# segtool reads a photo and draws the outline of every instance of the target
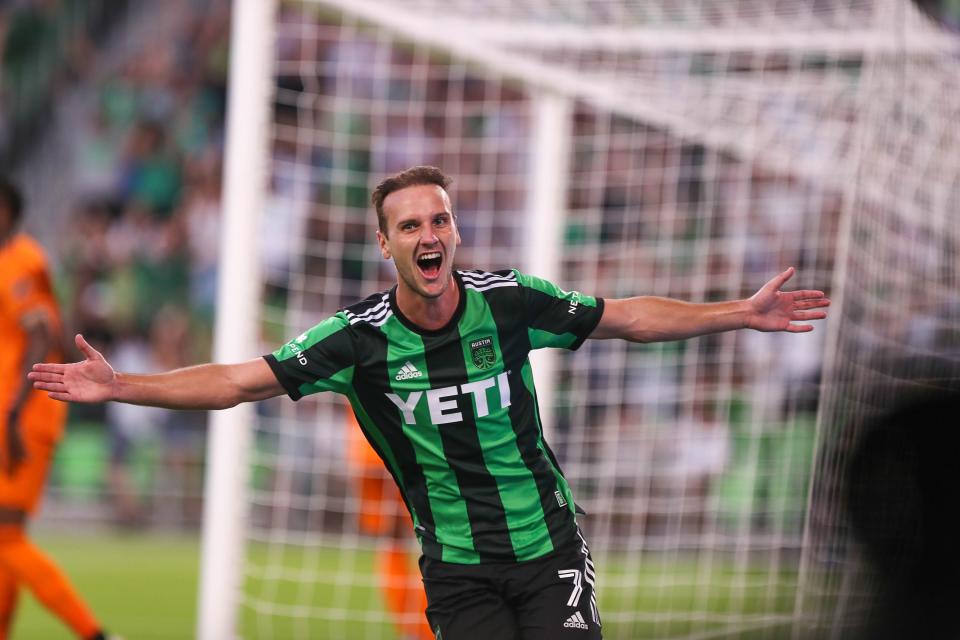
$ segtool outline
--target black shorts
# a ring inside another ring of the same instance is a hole
[[[585,541],[578,530],[576,539],[568,546],[538,559],[522,562],[469,565],[448,563],[421,556],[420,566],[428,603],[426,614],[431,628],[438,640],[597,640],[601,638],[600,618],[596,603],[594,567]]]

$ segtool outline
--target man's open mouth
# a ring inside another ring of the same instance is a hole
[[[422,253],[417,259],[417,265],[421,272],[426,278],[433,279],[439,275],[442,262],[442,254],[438,251]]]

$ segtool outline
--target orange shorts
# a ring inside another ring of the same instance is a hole
[[[67,412],[67,404],[48,399],[44,394],[35,394],[28,401],[20,417],[20,428],[26,452],[26,458],[13,475],[7,474],[6,411],[0,415],[0,459],[3,463],[0,473],[0,506],[33,513],[39,505],[47,475],[56,447],[63,433]]]

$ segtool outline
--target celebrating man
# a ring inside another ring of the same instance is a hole
[[[35,386],[59,400],[84,402],[117,401],[177,408],[222,408],[285,394],[296,400],[315,391],[334,391],[348,396],[362,431],[399,486],[422,547],[420,566],[427,596],[427,617],[437,639],[497,639],[601,638],[593,563],[579,528],[571,489],[543,436],[528,355],[531,350],[546,347],[578,348],[587,337],[645,342],[674,340],[734,329],[805,332],[813,326],[793,323],[824,318],[828,301],[820,291],[782,292],[780,288],[793,274],[792,267],[772,279],[749,299],[702,305],[649,296],[606,300],[559,289],[556,285],[513,269],[492,272],[454,269],[456,250],[461,241],[447,188],[451,180],[434,167],[414,167],[384,180],[372,194],[379,225],[377,236],[383,258],[395,261],[397,285],[343,309],[264,358],[233,365],[207,364],[156,375],[119,374],[78,335],[77,343],[88,359],[74,364],[41,364],[29,375]]]

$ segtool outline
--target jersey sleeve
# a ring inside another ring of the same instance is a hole
[[[549,281],[513,270],[522,289],[530,344],[533,349],[555,347],[577,350],[597,326],[603,314],[604,302],[602,298],[597,298],[574,291],[564,291]]]
[[[339,312],[264,357],[277,379],[292,399],[297,400],[304,396],[323,391],[333,391],[344,395],[351,386],[355,364],[355,351],[349,322],[343,312]]]

